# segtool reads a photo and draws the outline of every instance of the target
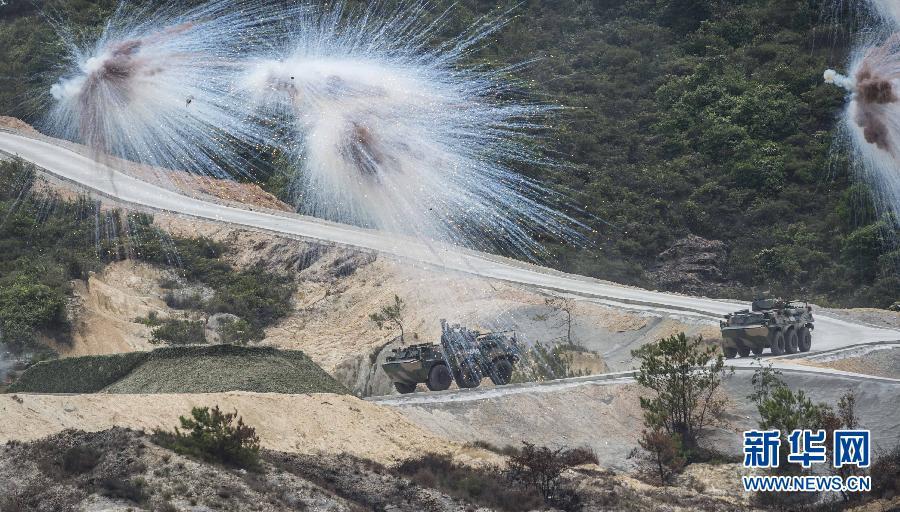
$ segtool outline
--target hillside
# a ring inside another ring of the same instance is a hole
[[[595,2],[569,0],[558,2],[529,2],[517,6],[508,25],[473,60],[494,66],[530,60],[517,75],[538,99],[561,106],[545,147],[563,166],[521,170],[570,196],[574,214],[595,231],[587,249],[545,241],[550,265],[572,272],[688,293],[746,298],[760,291],[805,297],[826,305],[887,307],[900,297],[896,236],[873,210],[869,189],[851,177],[845,154],[832,151],[833,127],[843,102],[841,91],[821,83],[822,70],[844,65],[852,35],[865,20],[863,6],[820,1],[788,4],[774,0],[723,2],[708,0],[654,0]],[[29,93],[53,80],[53,63],[63,50],[31,2],[13,0],[0,9],[0,113],[38,121],[47,95]],[[114,2],[87,0],[68,2],[46,0],[46,7],[75,23],[93,24]],[[467,0],[451,11],[450,33],[494,9],[496,2]],[[271,191],[285,198],[284,180],[260,174],[259,179]]]

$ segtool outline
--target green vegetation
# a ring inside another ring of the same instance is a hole
[[[207,407],[194,407],[191,412],[191,418],[180,417],[181,430],[176,427],[174,432],[166,432],[159,429],[155,430],[152,437],[153,441],[180,454],[208,461],[256,471],[261,470],[259,457],[260,441],[253,427],[245,425],[237,413],[222,413],[218,406],[211,409]]]
[[[496,67],[529,60],[517,73],[522,86],[542,100],[560,105],[551,133],[541,144],[566,165],[520,169],[524,173],[562,192],[584,212],[574,214],[591,228],[591,246],[585,249],[545,239],[550,264],[563,270],[635,284],[654,285],[646,273],[661,252],[689,233],[725,242],[727,250],[726,276],[709,292],[747,298],[762,290],[786,296],[804,297],[822,304],[888,307],[900,298],[899,252],[891,222],[876,213],[869,187],[854,182],[846,151],[832,149],[835,120],[843,104],[843,91],[822,83],[822,70],[846,63],[851,39],[864,19],[861,2],[753,0],[726,3],[718,0],[565,0],[550,2],[509,0],[502,7],[517,5],[514,18],[471,60]],[[12,0],[0,9],[0,113],[35,121],[42,110],[28,99],[43,97],[33,90],[47,90],[64,47],[38,12],[39,5],[93,34],[116,3],[110,0],[43,1]],[[463,0],[450,13],[448,34],[460,31],[484,14],[496,13],[497,1]],[[289,183],[278,173],[260,176],[276,193]],[[451,1],[436,1],[437,13]]]
[[[405,461],[394,468],[395,472],[411,480],[420,486],[436,489],[455,498],[496,510],[511,512],[538,509],[544,506],[544,501],[536,489],[524,489],[510,485],[510,480],[504,477],[500,468],[481,467],[474,468],[456,463],[449,455],[439,454],[426,454],[419,458]]]
[[[860,425],[855,410],[857,399],[852,390],[846,391],[839,399],[835,408],[826,403],[814,403],[802,389],[791,389],[781,378],[781,372],[757,359],[757,367],[752,380],[754,391],[747,397],[756,403],[760,418],[759,426],[761,430],[777,429],[782,433],[778,467],[771,469],[773,473],[790,475],[811,474],[810,470],[803,469],[800,465],[789,463],[787,459],[790,452],[788,435],[796,429],[824,430],[826,434],[824,445],[827,451],[826,458],[832,460],[834,430],[865,428]],[[760,492],[754,498],[757,505],[781,509],[797,509],[816,502],[817,493],[800,493],[796,495],[782,493]],[[880,497],[875,482],[882,477],[873,471],[880,464],[890,465],[890,456],[881,458],[877,458],[870,471],[850,466],[839,468],[828,467],[832,474],[844,478],[854,475],[860,476],[869,471],[873,479],[873,493],[868,495],[856,493],[841,493],[844,502],[859,501],[865,498]]]
[[[669,469],[673,469],[682,463],[681,458],[688,462],[702,461],[705,455],[699,444],[705,428],[720,414],[726,399],[717,393],[725,375],[724,358],[718,348],[705,344],[701,338],[688,338],[683,332],[643,346],[631,353],[641,361],[635,378],[638,383],[652,392],[648,395],[640,398],[640,405],[644,412],[645,429],[640,444],[652,454],[652,459],[659,470],[660,480],[667,481],[666,475],[660,463],[665,460],[670,464]]]
[[[113,393],[208,393],[232,391],[245,391],[279,393],[334,393],[345,394],[349,392],[300,351],[282,351],[267,347],[242,347],[230,345],[164,347],[150,352],[138,352],[112,355],[77,357],[39,363],[32,366],[9,388],[10,392],[68,393],[93,393],[103,391]]]
[[[52,195],[33,195],[31,191],[35,180],[34,169],[17,161],[1,161],[0,166],[0,342],[14,354],[39,350],[38,341],[41,334],[52,336],[63,342],[67,341],[70,328],[66,313],[66,306],[70,292],[70,279],[85,278],[88,271],[96,269],[107,256],[105,248],[94,243],[95,220],[106,222],[108,215],[96,213],[96,205],[86,200],[63,201]]]
[[[218,332],[222,343],[240,345],[246,345],[254,340],[262,338],[262,333],[243,319],[236,319],[231,318],[223,320],[219,327]]]
[[[575,203],[612,226],[586,216],[584,220],[597,230],[595,251],[555,245],[555,265],[564,270],[642,284],[645,271],[672,242],[690,234],[724,241],[728,251],[725,279],[739,286],[728,293],[749,298],[758,289],[835,304],[889,306],[900,294],[897,245],[885,219],[876,216],[868,188],[853,183],[846,153],[831,151],[835,119],[843,104],[843,92],[822,83],[822,70],[846,63],[851,33],[860,19],[858,2],[751,0],[740,2],[705,0],[652,0],[596,2],[568,0],[557,2],[528,2],[522,13],[481,56],[488,61],[511,62],[524,55],[543,57],[520,73],[533,81],[533,90],[568,107],[561,114],[551,148],[569,159],[571,167],[531,170],[531,175],[572,192]],[[492,2],[473,0],[462,2],[474,12],[484,12]]]
[[[133,236],[141,242],[132,255],[135,259],[162,266],[177,265],[180,278],[190,284],[200,284],[214,289],[214,295],[207,301],[196,294],[180,299],[175,298],[174,289],[180,288],[180,283],[168,280],[164,283],[170,290],[166,300],[171,307],[201,311],[209,314],[226,313],[238,316],[249,326],[242,335],[245,340],[261,340],[264,336],[263,329],[273,324],[289,313],[295,284],[290,276],[277,274],[258,266],[239,271],[222,259],[225,249],[224,245],[206,237],[182,238],[171,238],[154,226],[150,217],[137,215],[131,227]],[[173,325],[172,330],[191,330],[185,325],[177,326]]]
[[[32,167],[16,160],[0,162],[0,343],[15,354],[44,351],[39,342],[42,335],[63,343],[70,339],[71,328],[67,305],[72,292],[72,280],[87,279],[89,272],[100,270],[108,263],[129,258],[165,267],[175,267],[182,281],[211,287],[215,292],[209,301],[197,300],[190,306],[207,314],[228,313],[242,318],[230,337],[243,343],[263,339],[264,329],[288,314],[295,285],[291,277],[272,273],[258,267],[238,271],[222,259],[225,247],[209,239],[172,237],[155,227],[151,216],[138,213],[126,214],[118,210],[101,210],[98,203],[83,197],[68,201],[50,193],[34,192],[35,173]],[[204,342],[202,323],[160,319],[141,319],[154,325],[154,341],[178,344]]]
[[[205,328],[205,323],[202,321],[196,321],[177,319],[167,319],[152,330],[150,342],[154,344],[165,343],[176,345],[180,345],[201,344],[206,343]]]

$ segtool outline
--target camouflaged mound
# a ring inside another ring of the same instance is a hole
[[[10,392],[60,393],[210,393],[232,391],[242,391],[296,394],[303,393],[349,393],[346,389],[300,351],[283,351],[268,347],[240,347],[228,345],[168,347],[148,352],[137,352],[111,355],[78,357],[38,363],[30,368],[9,388]]]

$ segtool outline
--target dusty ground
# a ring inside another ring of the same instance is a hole
[[[570,382],[537,386],[522,386],[455,395],[438,394],[376,399],[395,408],[411,421],[448,439],[464,442],[483,440],[499,446],[516,445],[522,441],[551,446],[587,446],[594,450],[602,466],[619,470],[631,470],[636,462],[626,457],[635,448],[643,426],[642,412],[639,406],[640,387],[632,383],[595,381],[584,383]],[[785,370],[780,378],[792,389],[802,389],[816,403],[824,403],[834,407],[845,391],[852,390],[857,398],[856,412],[862,426],[872,432],[875,449],[885,451],[894,447],[900,440],[900,409],[885,406],[894,403],[900,395],[900,384],[850,378],[837,375],[819,375]],[[723,382],[723,393],[729,398],[725,413],[706,437],[719,451],[733,455],[741,454],[741,432],[758,426],[759,417],[756,406],[748,397],[753,371],[738,371]]]
[[[393,405],[409,420],[443,437],[463,442],[485,441],[498,446],[518,446],[524,441],[536,444],[560,447],[589,447],[596,453],[603,466],[615,469],[631,469],[634,462],[627,459],[629,452],[635,447],[643,425],[642,413],[638,406],[639,388],[635,385],[585,385],[562,390],[532,389],[522,393],[492,396],[475,401],[454,401],[437,403],[401,404]]]
[[[167,272],[152,266],[130,260],[109,264],[102,272],[91,275],[87,282],[75,280],[72,304],[75,321],[72,345],[59,344],[55,347],[62,356],[98,355],[152,349],[153,347],[149,342],[151,328],[135,321],[139,318],[145,318],[151,313],[156,313],[163,319],[175,313],[162,301],[163,291],[157,285]]]
[[[0,116],[0,128],[19,132],[30,135],[39,135],[39,132],[25,122],[13,117],[5,116]]]
[[[866,375],[871,375],[896,379],[900,379],[900,346],[896,345],[890,346],[883,346],[875,345],[858,350],[844,351],[838,353],[799,359],[791,359],[790,363],[805,366],[828,368]]]
[[[0,443],[10,440],[27,441],[41,438],[68,428],[96,431],[118,426],[149,430],[159,426],[169,430],[178,424],[178,416],[189,414],[192,407],[218,405],[225,410],[237,410],[246,423],[256,428],[262,440],[263,447],[293,453],[349,454],[383,463],[391,463],[425,452],[449,453],[473,460],[491,460],[493,455],[482,450],[465,448],[418,427],[394,410],[349,396],[328,394],[289,395],[234,392],[196,395],[118,395],[102,394],[69,396],[47,395],[0,395]]]
[[[562,313],[545,305],[546,294],[538,290],[430,267],[379,255],[298,241],[169,215],[157,215],[157,224],[173,233],[203,235],[222,241],[233,251],[229,258],[241,268],[261,262],[273,270],[298,272],[299,289],[295,297],[295,313],[279,325],[267,331],[267,341],[280,347],[302,349],[329,371],[350,356],[382,346],[400,333],[396,330],[378,331],[368,316],[398,295],[407,305],[404,324],[408,342],[436,341],[440,334],[440,318],[483,330],[512,328],[528,342],[560,342],[566,331]],[[718,328],[709,322],[696,323],[620,310],[585,301],[578,301],[574,313],[573,342],[600,353],[617,353],[658,337],[684,331],[712,337],[718,334]]]
[[[881,328],[900,329],[900,312],[886,310],[867,308],[845,309],[834,309],[814,307],[814,312],[819,311],[832,317],[844,320],[868,325]]]

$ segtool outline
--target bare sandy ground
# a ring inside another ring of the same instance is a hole
[[[21,120],[13,117],[5,116],[0,116],[0,128],[16,131],[28,135],[36,136],[40,135],[38,131],[28,124]]]
[[[891,378],[900,380],[900,345],[895,344],[887,345],[864,346],[854,350],[849,350],[788,360],[786,362],[797,365],[824,368],[828,368],[860,374]]]
[[[158,284],[164,272],[152,266],[132,261],[110,263],[101,273],[92,274],[87,281],[74,281],[74,296],[71,302],[75,320],[72,344],[57,344],[53,347],[64,357],[118,353],[154,349],[149,342],[151,328],[134,321],[139,318],[145,318],[151,313],[157,313],[162,319],[173,313],[161,299],[163,293]]]
[[[472,462],[493,460],[495,456],[491,453],[450,442],[414,424],[392,409],[363,401],[352,396],[328,394],[290,395],[233,392],[229,393],[189,395],[115,395],[103,394],[66,396],[54,395],[0,395],[0,443],[12,440],[27,441],[41,438],[68,428],[98,431],[117,426],[148,430],[159,427],[169,430],[177,426],[179,415],[188,415],[192,407],[218,405],[224,410],[237,410],[247,424],[256,428],[264,447],[287,452],[313,454],[317,453],[338,454],[346,453],[388,464],[424,453],[447,453]]]

